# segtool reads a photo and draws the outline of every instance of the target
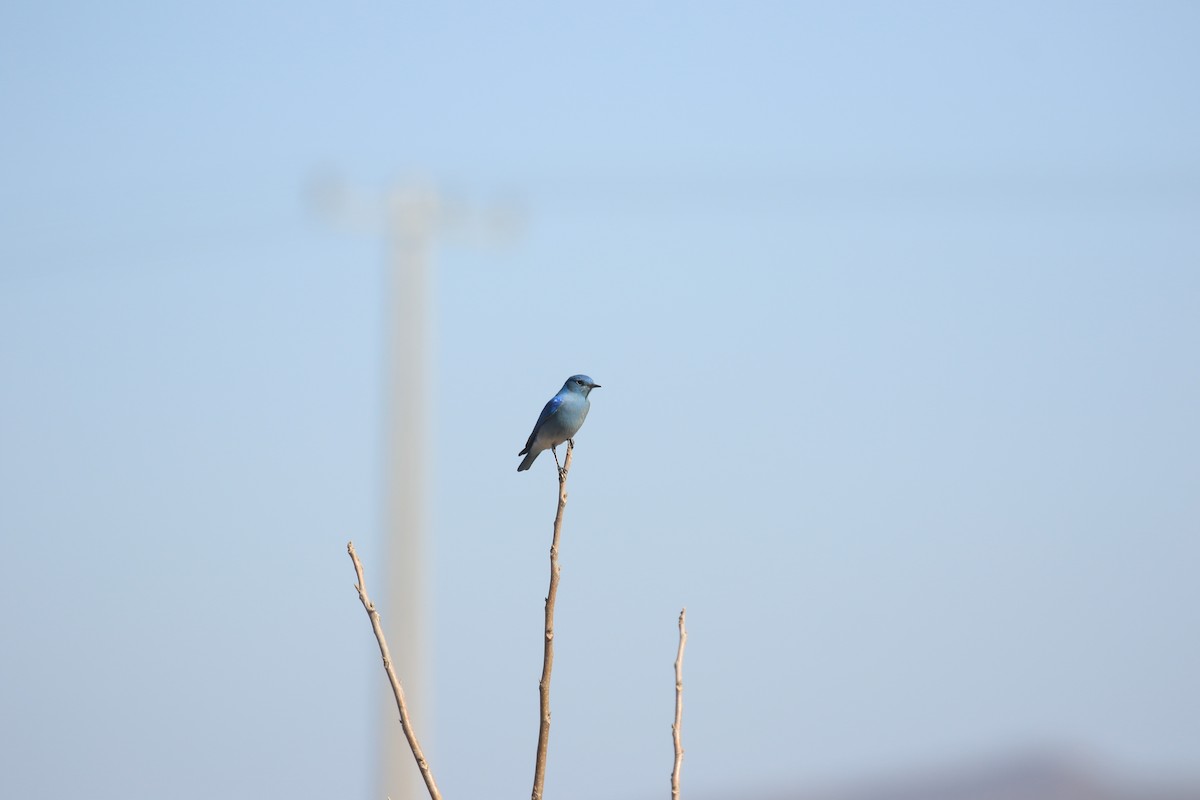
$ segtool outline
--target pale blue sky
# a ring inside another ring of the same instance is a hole
[[[1200,50],[1200,6],[1190,3],[614,4],[588,9],[542,4],[460,4],[7,3],[0,10],[0,604],[0,794],[13,797],[366,798],[373,781],[371,693],[382,680],[343,548],[354,537],[370,571],[378,554],[383,242],[323,225],[305,202],[311,181],[331,172],[368,191],[419,174],[468,203],[517,202],[527,224],[505,248],[449,240],[439,249],[433,299],[432,607],[435,723],[426,747],[447,797],[520,796],[530,788],[553,475],[549,460],[518,476],[516,455],[541,405],[569,373],[585,371],[602,384],[579,442],[563,555],[549,796],[661,796],[667,787],[676,613],[689,606],[685,786],[698,797],[749,785],[813,785],[1042,747],[1095,759],[1123,777],[1193,776],[1200,759],[1200,364]]]

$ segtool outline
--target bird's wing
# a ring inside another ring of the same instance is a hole
[[[563,398],[557,395],[547,402],[542,411],[528,439],[524,450],[517,455],[524,455],[532,446],[539,430],[545,422],[557,412],[563,402]]]

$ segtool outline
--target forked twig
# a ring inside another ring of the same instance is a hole
[[[559,471],[559,495],[550,554],[550,583],[545,605],[545,632],[543,669],[539,685],[540,707],[540,725],[532,793],[531,800],[542,800],[545,774],[551,716],[550,707],[550,687],[553,664],[554,614],[559,577],[558,554],[563,515],[567,499],[566,480],[572,462],[573,442],[568,440],[567,452],[562,466]]]
[[[378,643],[384,667],[391,685],[398,709],[403,730],[432,800],[441,800],[441,796],[436,784],[429,765],[423,754],[410,720],[401,683],[395,672],[378,613],[366,590],[362,566],[355,551],[353,543],[349,542],[347,546],[348,553],[352,560],[357,578],[356,590],[363,605],[367,612]]]
[[[679,634],[679,641],[677,655],[674,666],[675,670],[675,716],[672,731],[674,750],[674,764],[671,776],[671,794],[672,800],[679,800],[680,788],[680,776],[684,752],[681,741],[682,707],[682,693],[683,689],[682,674],[682,668],[687,635],[685,623],[686,607],[680,613],[678,622]]]

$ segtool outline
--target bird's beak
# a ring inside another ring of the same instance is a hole
[[[595,384],[594,382],[591,386],[591,388],[602,388],[600,384]]]

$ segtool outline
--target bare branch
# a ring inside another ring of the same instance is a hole
[[[679,791],[680,776],[684,752],[681,741],[682,709],[682,693],[683,689],[682,674],[682,668],[687,635],[685,623],[686,607],[680,613],[678,622],[679,634],[679,641],[677,655],[674,666],[675,670],[675,716],[672,731],[674,750],[674,764],[671,776],[671,794],[672,800],[679,800]]]
[[[550,705],[550,687],[553,664],[554,614],[559,577],[558,553],[563,515],[567,499],[566,480],[572,461],[573,441],[569,440],[564,462],[559,471],[559,495],[550,554],[550,583],[545,605],[545,630],[543,670],[539,686],[540,698],[540,726],[537,750],[532,800],[542,800],[545,774],[551,716]]]
[[[347,551],[353,562],[357,578],[356,590],[371,622],[379,647],[384,667],[391,685],[399,712],[402,727],[429,793],[431,800],[441,800],[441,796],[433,777],[430,767],[423,754],[410,720],[401,683],[395,672],[378,613],[366,590],[362,566],[355,551],[353,543],[348,542]]]

